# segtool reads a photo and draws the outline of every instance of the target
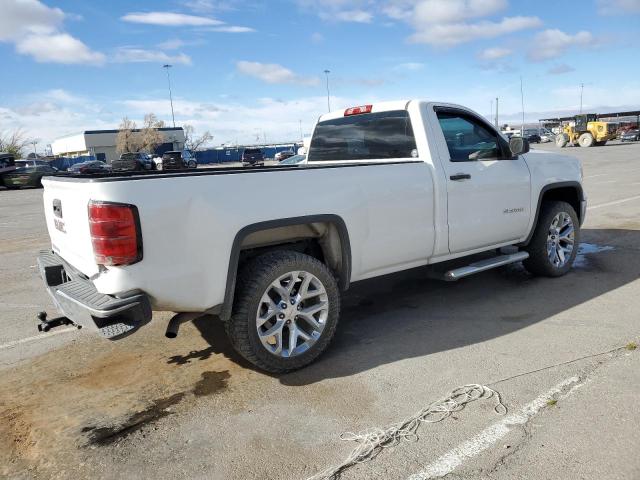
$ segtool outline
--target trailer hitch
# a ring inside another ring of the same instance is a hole
[[[38,326],[38,331],[43,332],[47,332],[54,328],[61,326],[72,325],[76,326],[78,329],[82,328],[81,326],[76,324],[66,317],[60,317],[49,320],[47,320],[47,312],[42,311],[37,314],[37,318],[39,321]]]

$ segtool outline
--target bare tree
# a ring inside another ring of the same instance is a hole
[[[149,153],[154,153],[158,146],[163,143],[164,138],[158,129],[166,127],[164,121],[158,119],[156,115],[150,112],[149,114],[145,115],[143,128],[140,135],[140,139],[141,149]]]
[[[116,139],[116,150],[118,154],[120,154],[140,151],[142,147],[139,136],[134,133],[136,127],[136,123],[126,117],[124,117],[119,127],[119,130]]]
[[[17,158],[21,158],[25,148],[32,142],[27,138],[22,130],[19,129],[12,132],[4,133],[0,133],[0,152],[11,153]]]
[[[205,131],[202,135],[196,137],[194,127],[190,125],[186,125],[183,127],[185,138],[185,148],[190,151],[195,152],[201,149],[208,143],[212,141],[214,137],[209,131]]]

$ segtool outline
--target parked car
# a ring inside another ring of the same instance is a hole
[[[192,154],[189,150],[185,150],[182,152],[183,162],[186,164],[187,168],[197,168],[198,164],[197,161],[196,156]]]
[[[111,167],[107,163],[97,160],[92,160],[74,164],[66,170],[71,173],[87,174],[100,173],[107,173],[111,171]]]
[[[45,178],[43,199],[48,231],[55,248],[41,253],[37,263],[47,289],[65,316],[114,340],[130,334],[152,319],[153,310],[178,312],[167,326],[167,337],[176,337],[180,323],[209,313],[223,320],[231,344],[242,357],[269,373],[295,370],[313,362],[330,344],[340,317],[340,294],[354,282],[420,266],[440,264],[444,280],[453,281],[503,265],[519,262],[532,274],[556,278],[569,272],[577,254],[587,203],[583,193],[581,161],[556,152],[530,151],[526,138],[505,139],[484,117],[463,106],[414,99],[348,108],[321,116],[314,130],[306,159],[311,168],[215,169],[138,177]],[[457,265],[442,266],[454,258]],[[551,283],[547,294],[555,295]]]
[[[265,159],[264,154],[262,150],[258,148],[244,148],[241,158],[242,163],[250,165],[263,164]]]
[[[58,172],[58,170],[48,165],[39,165],[35,166],[27,166],[16,168],[15,170],[8,172],[2,173],[2,182],[7,189],[17,189],[23,187],[41,187],[42,185],[41,181],[44,176],[52,175]]]
[[[174,170],[186,168],[197,168],[198,165],[196,156],[192,154],[189,150],[185,150],[181,151],[168,151],[160,156],[153,157],[153,161],[157,170],[161,170],[165,169],[164,164],[166,159],[169,170]]]
[[[640,130],[636,129],[634,130],[628,130],[624,132],[621,134],[620,139],[622,142],[631,141],[639,141],[640,139]]]
[[[282,151],[277,153],[276,153],[274,157],[274,160],[280,162],[288,158],[295,156],[295,153],[292,151]]]
[[[50,166],[50,163],[46,161],[42,160],[17,160],[16,159],[15,164],[17,168],[25,167],[44,166]],[[54,168],[56,167],[51,167]]]
[[[524,136],[529,142],[530,143],[541,143],[541,137],[538,130],[532,129],[525,129],[524,132]]]
[[[4,172],[10,171],[16,169],[15,162],[15,157],[13,154],[9,153],[0,152],[0,174]]]
[[[140,152],[136,152],[134,153],[127,153],[121,154],[120,159],[112,161],[111,166],[112,171],[116,172],[135,171],[155,170],[155,165],[152,159],[152,156],[146,153]]]
[[[305,164],[307,156],[305,155],[293,155],[279,162],[280,165],[290,165],[301,164]]]

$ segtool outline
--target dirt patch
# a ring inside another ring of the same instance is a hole
[[[36,358],[29,362],[4,371],[0,379],[0,477],[23,474],[27,471],[47,478],[57,471],[73,471],[81,477],[83,447],[108,445],[170,414],[186,410],[196,397],[224,394],[233,375],[241,377],[250,372],[235,364],[223,355],[213,354],[203,362],[169,363],[169,358],[197,349],[209,347],[195,328],[184,328],[179,339],[169,342],[162,337],[161,327],[146,330],[117,342],[110,342],[89,335],[74,343]]]

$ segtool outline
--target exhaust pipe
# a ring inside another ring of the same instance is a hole
[[[174,315],[168,324],[165,335],[168,338],[173,339],[177,337],[179,330],[180,325],[186,322],[188,322],[196,319],[203,315],[203,313],[189,312],[185,312]]]

